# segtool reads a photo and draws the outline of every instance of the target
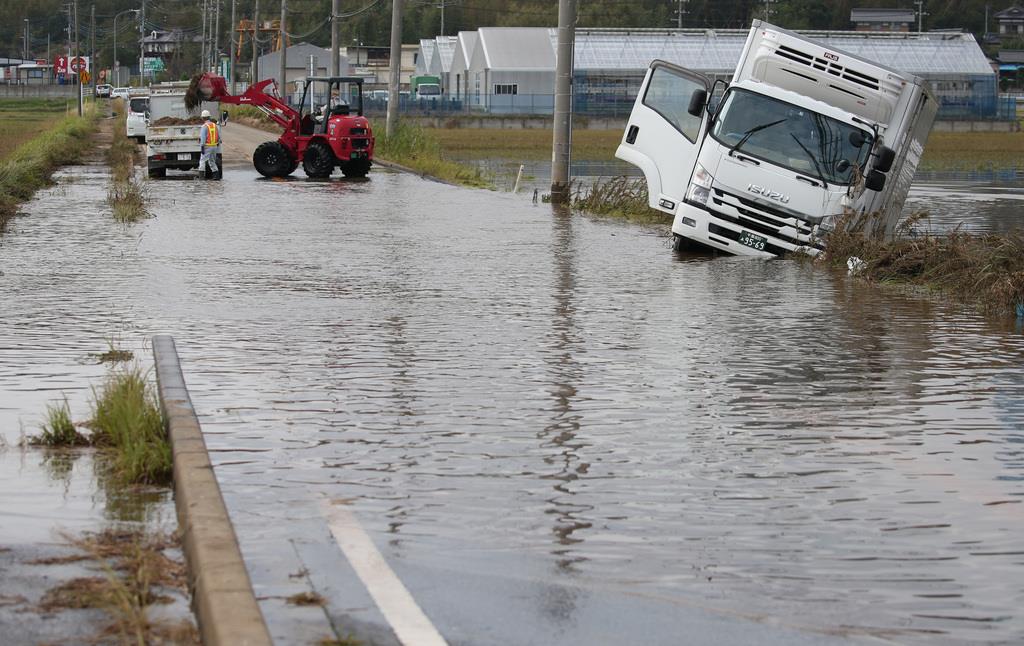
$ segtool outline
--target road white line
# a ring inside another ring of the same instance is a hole
[[[391,569],[346,504],[348,501],[325,501],[325,512],[333,536],[401,643],[406,646],[447,646],[446,642],[417,604],[409,592]]]

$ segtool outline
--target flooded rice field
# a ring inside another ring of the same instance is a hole
[[[1024,165],[1014,168],[968,171],[922,171],[918,173],[906,204],[910,212],[927,211],[930,216],[917,229],[938,234],[957,228],[982,233],[1004,233],[1021,227],[1024,222]],[[529,196],[535,189],[542,194],[550,191],[550,161],[529,161],[524,163],[503,159],[461,160],[476,166],[492,177],[499,191],[512,191],[521,164],[525,168],[519,191]],[[617,176],[643,177],[638,167],[614,159],[614,161],[577,161],[572,163],[572,174],[580,183],[580,188],[585,191],[593,182]]]
[[[679,643],[683,633],[694,643],[1012,643],[1024,640],[1024,343],[1020,322],[987,319],[950,305],[881,290],[800,263],[673,255],[664,231],[560,213],[520,195],[454,188],[377,169],[366,182],[261,181],[251,169],[228,170],[222,183],[186,180],[148,183],[154,219],[125,229],[103,210],[104,179],[75,167],[12,222],[0,242],[0,430],[9,443],[39,422],[46,402],[67,395],[73,411],[85,409],[90,383],[105,370],[87,358],[114,341],[146,358],[149,335],[173,333],[262,608],[279,643],[309,643],[302,621],[284,601],[302,572],[324,596],[334,626],[371,636],[382,620],[331,537],[322,511],[327,500],[348,505],[425,612],[451,644]],[[1017,201],[993,198],[985,227],[1016,227]],[[937,210],[950,206],[952,189],[918,186],[913,199]]]

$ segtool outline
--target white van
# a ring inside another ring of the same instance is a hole
[[[146,129],[148,124],[149,106],[149,96],[132,96],[128,101],[126,113],[126,133],[129,138],[133,138],[139,143],[145,143],[146,139]]]

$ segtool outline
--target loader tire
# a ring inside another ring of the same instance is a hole
[[[303,167],[307,176],[311,178],[326,178],[330,176],[333,171],[336,161],[332,151],[328,145],[321,141],[314,141],[307,147],[303,157]]]
[[[275,141],[261,143],[255,151],[253,157],[253,162],[256,169],[260,174],[266,177],[282,177],[287,175],[292,162],[288,150],[280,143]]]

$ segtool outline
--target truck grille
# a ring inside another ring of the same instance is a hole
[[[802,64],[858,84],[876,91],[879,90],[880,83],[878,79],[841,65],[835,62],[813,56],[810,54],[781,44],[775,53],[782,58]]]
[[[708,223],[708,233],[738,244],[740,233],[712,223]],[[765,244],[764,250],[777,256],[782,256],[790,252],[789,250],[778,246],[769,242]]]
[[[747,230],[781,240],[796,246],[811,246],[821,249],[821,243],[812,236],[812,226],[794,215],[754,201],[746,197],[728,192],[718,188],[713,188],[712,202],[715,206],[714,216],[742,227]]]

